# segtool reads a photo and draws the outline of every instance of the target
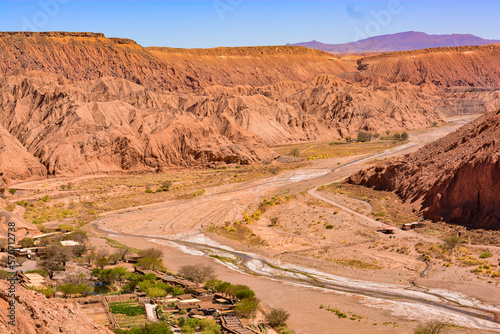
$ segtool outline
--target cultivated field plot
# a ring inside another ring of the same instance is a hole
[[[143,325],[146,321],[146,315],[144,307],[135,300],[130,301],[114,302],[109,303],[111,312],[112,312],[118,324],[121,328],[126,328]]]
[[[353,142],[334,142],[304,143],[272,147],[273,150],[278,153],[284,155],[291,155],[309,160],[324,159],[342,156],[347,156],[352,155],[363,154],[392,148],[399,145],[404,142],[392,140],[373,140],[369,142],[361,142],[357,143]]]
[[[80,307],[83,313],[84,313],[96,323],[105,326],[108,324],[108,320],[104,307],[102,303],[94,303],[96,304],[92,304],[80,305]]]

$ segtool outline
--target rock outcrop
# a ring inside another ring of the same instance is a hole
[[[0,204],[0,235],[4,236],[8,236],[8,223],[11,222],[15,223],[15,234],[17,242],[21,240],[26,237],[32,237],[41,234],[38,228],[33,224],[26,222],[23,217],[24,213],[24,208],[18,206],[14,212],[10,212],[3,209]]]
[[[19,285],[16,286],[16,294],[15,298],[16,304],[16,317],[15,326],[9,325],[9,298],[8,285],[6,281],[0,280],[0,333],[19,334],[54,334],[58,333],[75,334],[79,333],[98,334],[112,334],[113,332],[101,326],[94,323],[75,306],[72,304],[61,304],[47,299],[39,293],[34,291],[28,290]]]
[[[286,80],[309,80],[319,74],[332,74],[355,70],[355,65],[346,63],[325,52],[299,47],[286,46],[243,48],[220,48],[204,50],[194,50],[163,48],[144,48],[130,39],[106,38],[103,34],[58,32],[0,32],[0,75],[11,75],[20,70],[37,71],[58,74],[72,81],[93,80],[104,77],[122,78],[153,90],[185,92],[199,91],[208,86],[215,85],[264,85]]]
[[[500,87],[500,45],[492,45],[435,48],[401,52],[392,52],[374,56],[364,57],[357,60],[359,70],[363,72],[372,72],[381,76],[386,80],[393,83],[402,82],[407,82],[418,85],[427,82],[431,82],[437,86],[442,87],[464,86],[469,87]]]
[[[395,160],[381,163],[352,175],[346,182],[384,190],[395,191],[407,204],[421,211],[427,219],[440,220],[469,227],[500,230],[500,109],[484,116],[441,139],[427,145],[416,152]]]

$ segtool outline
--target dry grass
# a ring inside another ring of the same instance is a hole
[[[206,231],[216,233],[229,239],[245,244],[249,246],[267,246],[268,243],[255,234],[254,234],[252,230],[246,226],[242,225],[240,222],[236,222],[231,226],[229,223],[228,226],[220,227],[211,227]]]
[[[232,168],[222,168],[206,170],[174,171],[161,173],[108,177],[94,178],[72,183],[70,187],[71,191],[63,191],[47,201],[39,200],[27,200],[24,204],[26,208],[25,219],[29,222],[37,224],[52,221],[58,221],[72,223],[76,226],[83,225],[97,218],[101,213],[150,204],[159,203],[171,200],[182,200],[195,198],[203,196],[205,192],[205,187],[209,187],[233,183],[250,181],[261,178],[269,177],[277,173],[300,167],[302,164],[281,165],[279,169],[272,165],[248,166],[236,166]],[[166,181],[173,181],[169,191],[158,191]]]
[[[373,190],[373,189],[360,186],[347,184],[335,183],[318,188],[321,191],[325,191],[343,195],[356,199],[368,202],[372,207],[372,216],[381,222],[395,226],[401,226],[406,223],[409,223],[420,220],[420,217],[409,210],[402,206],[402,200],[395,194],[391,192]]]
[[[336,260],[336,263],[343,266],[347,266],[356,268],[361,269],[366,269],[373,270],[382,269],[382,267],[374,263],[362,262],[364,261],[349,259],[339,259],[341,260]]]

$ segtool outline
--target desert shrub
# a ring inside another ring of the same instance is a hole
[[[4,280],[15,274],[13,273],[11,273],[4,270],[0,270],[0,279],[3,279]]]
[[[330,225],[328,225],[324,228],[329,229],[333,229],[334,227],[335,226],[328,224]]]
[[[274,328],[278,328],[286,326],[286,322],[290,316],[288,312],[282,309],[272,309],[270,313],[266,315],[266,321],[269,325],[270,326]]]
[[[289,154],[289,155],[294,157],[298,157],[300,156],[300,152],[299,149],[295,148],[293,149],[292,149],[290,153]]]
[[[173,332],[171,329],[170,324],[165,322],[160,322],[156,323],[144,324],[143,326],[130,329],[127,330],[123,329],[119,329],[115,330],[115,334],[172,334]]]
[[[52,287],[50,286],[45,286],[41,287],[30,287],[26,288],[29,290],[33,290],[43,294],[47,298],[53,295],[54,293],[54,291]]]
[[[446,324],[441,322],[437,322],[433,321],[435,322],[431,322],[424,325],[420,325],[416,330],[414,333],[417,334],[438,334],[442,332],[442,331],[446,326]]]
[[[464,242],[461,238],[455,235],[453,235],[443,239],[446,245],[449,250],[453,250],[457,245]]]
[[[7,191],[12,195],[14,195],[15,194],[17,190],[12,188]]]
[[[407,132],[403,132],[401,135],[401,140],[405,141],[409,139],[409,134]]]
[[[362,131],[360,131],[357,138],[358,142],[366,142],[371,140],[372,136],[373,135],[368,132]]]
[[[185,265],[180,268],[179,274],[197,283],[202,283],[215,278],[215,268],[212,266],[200,264],[195,265]]]
[[[479,255],[480,258],[488,258],[493,257],[493,254],[491,252],[487,251],[488,252],[484,252]]]

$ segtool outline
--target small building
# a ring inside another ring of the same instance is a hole
[[[407,223],[403,225],[402,229],[404,230],[408,230],[420,228],[424,228],[426,227],[426,223],[422,222],[413,222],[411,223]]]
[[[79,242],[72,240],[64,240],[59,242],[61,243],[60,244],[65,247],[79,246],[80,244]]]

